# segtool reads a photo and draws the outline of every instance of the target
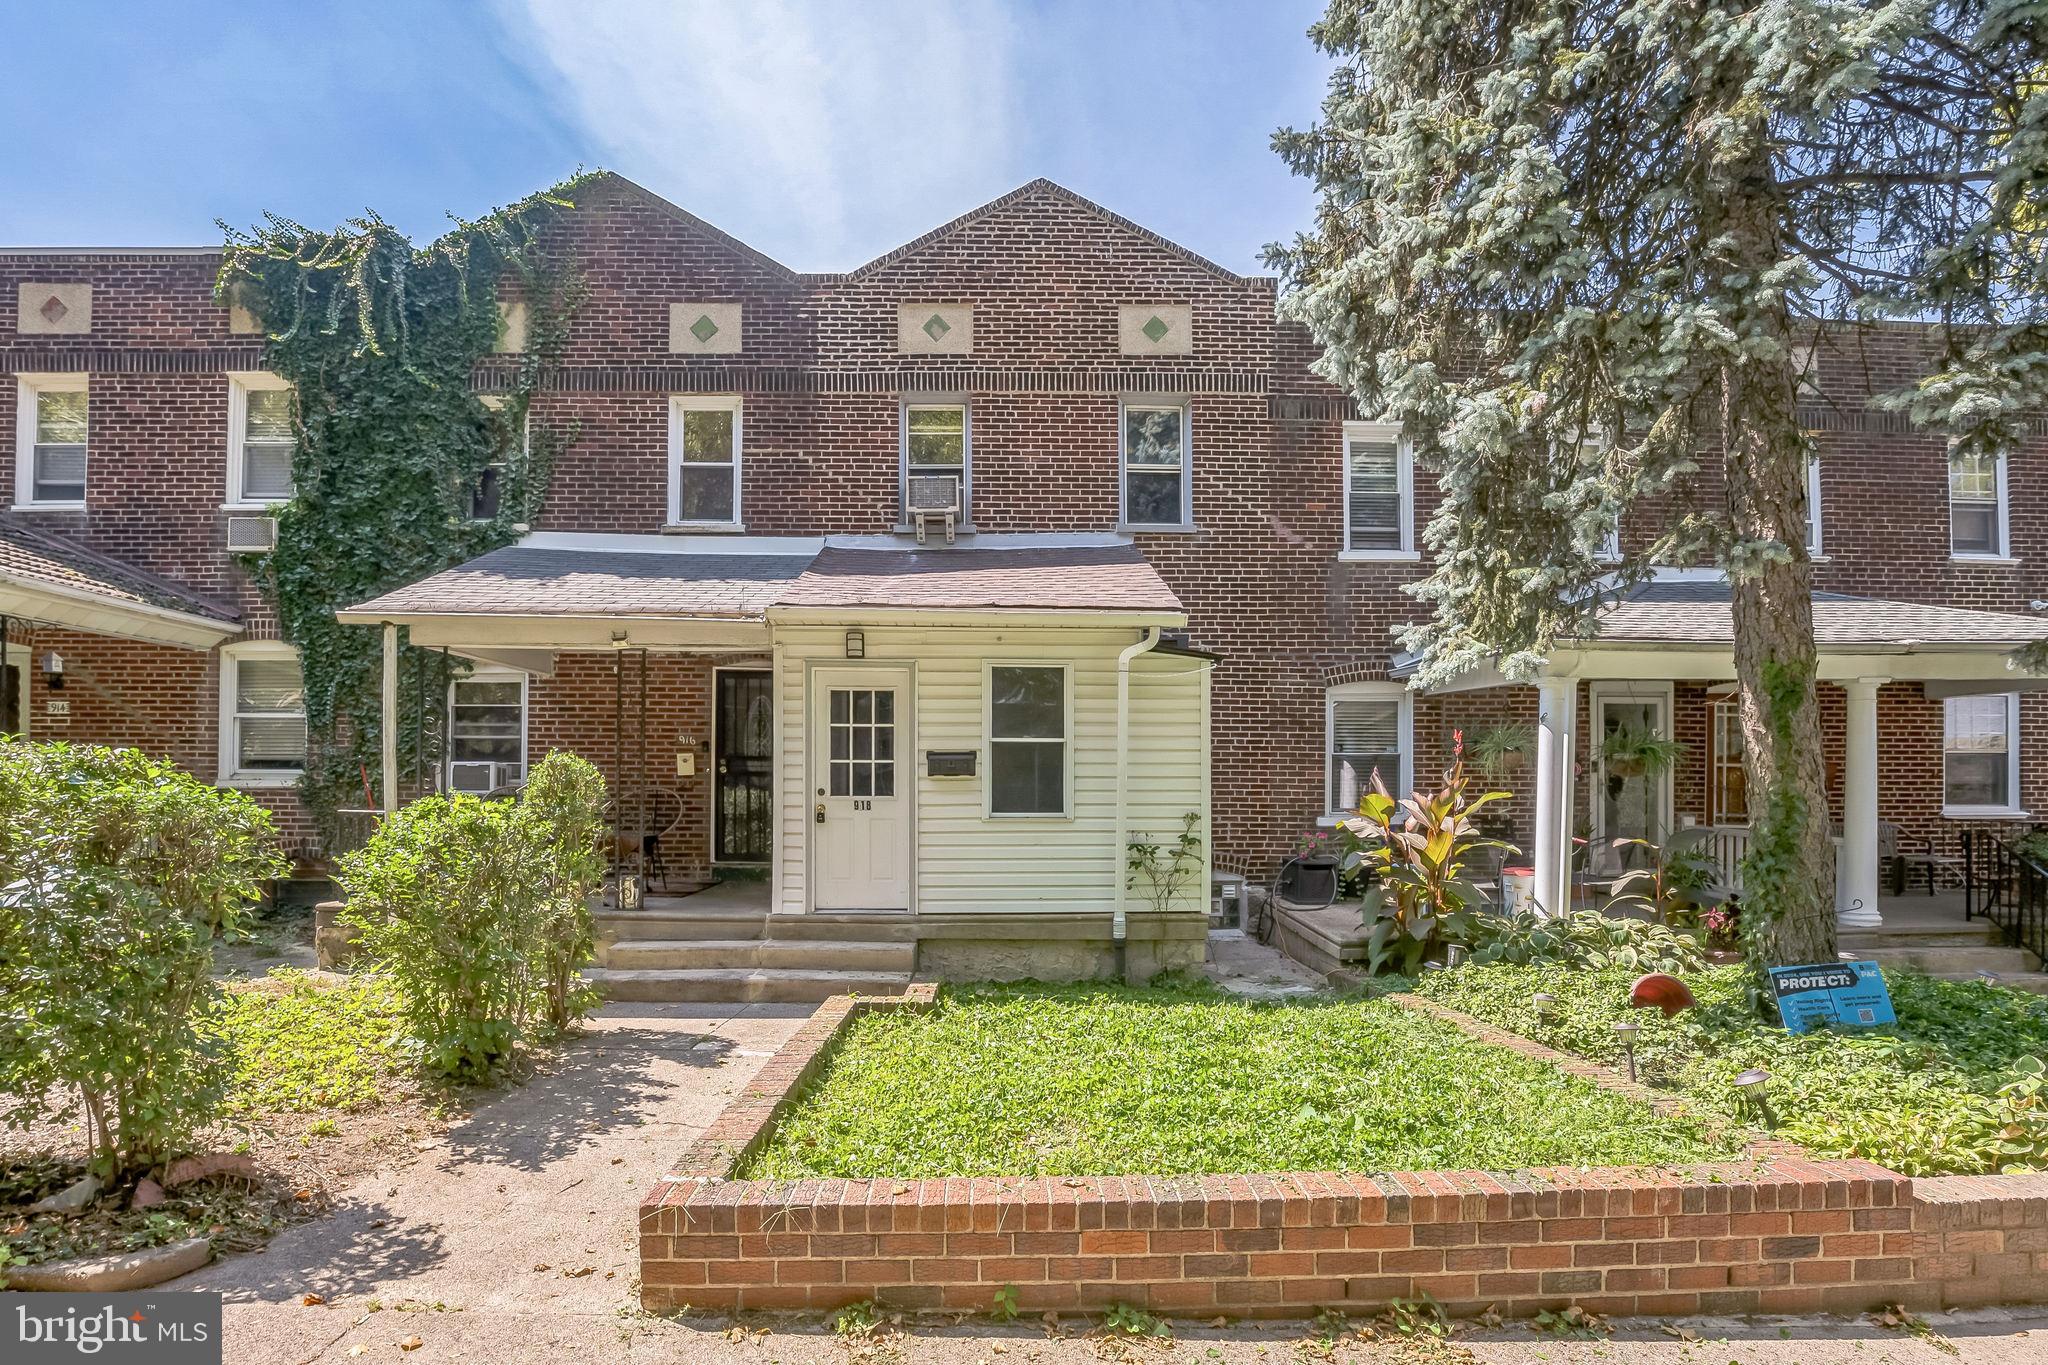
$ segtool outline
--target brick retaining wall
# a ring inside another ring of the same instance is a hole
[[[641,1301],[647,1309],[827,1309],[870,1298],[901,1307],[986,1311],[1000,1286],[1014,1285],[1019,1309],[1101,1310],[1118,1301],[1179,1315],[1303,1316],[1326,1304],[1366,1311],[1428,1292],[1455,1315],[1495,1308],[1512,1317],[1572,1303],[1606,1314],[1858,1311],[1898,1301],[1918,1310],[1965,1304],[2048,1300],[2048,1175],[1910,1179],[1868,1162],[1810,1160],[1784,1144],[1762,1144],[1744,1161],[1663,1170],[1567,1167],[1512,1172],[1304,1173],[1186,1177],[752,1181],[727,1179],[812,1077],[841,1030],[863,1010],[929,1007],[936,987],[920,985],[902,1000],[832,999],[784,1046],[641,1205]],[[1574,1072],[1625,1087],[1601,1069],[1572,1058]]]

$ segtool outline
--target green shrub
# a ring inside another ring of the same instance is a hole
[[[1611,1025],[1625,1015],[1642,1026],[1634,1047],[1639,1074],[1646,1083],[1682,1093],[1702,1107],[1751,1123],[1760,1119],[1731,1087],[1737,1073],[1758,1066],[1770,1072],[1769,1099],[1778,1132],[1823,1157],[1864,1157],[1907,1175],[1970,1174],[2048,1167],[2048,1107],[2039,1059],[2048,1056],[2048,999],[1977,983],[1945,982],[1904,970],[1886,972],[1899,1023],[1893,1028],[1792,1033],[1756,1017],[1748,1002],[1744,968],[1727,966],[1685,976],[1699,1004],[1668,1020],[1658,1012],[1627,1007],[1632,967],[1587,971],[1556,964],[1499,964],[1431,974],[1416,984],[1419,993],[1550,1045],[1600,1061],[1618,1063],[1623,1051]],[[1540,991],[1555,998],[1539,1020],[1531,998]]]
[[[1478,920],[1473,957],[1474,963],[1556,963],[1583,969],[1626,968],[1635,972],[1687,973],[1705,968],[1706,958],[1696,937],[1661,924],[1585,910],[1551,918],[1527,909],[1512,915],[1482,914]]]
[[[233,931],[239,913],[286,870],[268,813],[240,793],[219,790],[138,751],[53,744],[0,744],[0,1098],[0,1118],[17,1127],[45,1118],[67,1123],[83,1119],[92,1166],[105,1177],[167,1159],[219,1110],[228,1076],[214,1017],[221,1002],[211,975],[213,934]]]
[[[1360,801],[1359,814],[1342,820],[1340,828],[1358,845],[1342,862],[1346,872],[1365,867],[1375,878],[1361,901],[1361,915],[1367,931],[1368,970],[1375,975],[1389,969],[1403,975],[1413,974],[1428,955],[1448,944],[1470,944],[1483,894],[1465,876],[1467,858],[1479,850],[1510,847],[1500,841],[1478,836],[1475,813],[1509,794],[1495,791],[1468,800],[1469,779],[1461,753],[1435,793],[1418,790],[1405,799],[1395,800],[1375,770],[1371,789]]]
[[[431,797],[412,803],[385,820],[364,848],[343,858],[338,874],[350,900],[342,919],[358,931],[365,955],[398,983],[407,1036],[423,1067],[465,1080],[483,1077],[535,1032],[563,1027],[595,1002],[577,978],[594,947],[587,900],[603,870],[596,853],[603,799],[603,781],[586,761],[553,753],[535,770],[532,796],[516,804],[460,795]]]

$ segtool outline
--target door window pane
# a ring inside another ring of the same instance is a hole
[[[828,696],[828,787],[831,797],[894,796],[894,693],[891,689],[833,689]]]
[[[997,666],[990,668],[990,803],[994,814],[1061,814],[1065,812],[1066,674],[1062,667]]]

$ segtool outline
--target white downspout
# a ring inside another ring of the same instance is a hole
[[[1117,749],[1115,791],[1115,835],[1112,853],[1114,894],[1112,932],[1117,980],[1127,976],[1126,849],[1129,835],[1127,809],[1130,677],[1130,668],[1135,657],[1156,647],[1162,635],[1158,626],[1146,626],[1139,640],[1121,651],[1118,657],[1117,698]]]
[[[381,794],[383,811],[388,815],[398,810],[398,645],[397,626],[388,622],[382,626],[382,669],[380,703],[380,761],[383,790]]]

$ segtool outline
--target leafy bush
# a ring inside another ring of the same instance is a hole
[[[1582,909],[1562,917],[1547,917],[1527,909],[1512,915],[1482,913],[1478,919],[1473,957],[1474,963],[1557,963],[1583,969],[1626,968],[1635,972],[1686,973],[1702,969],[1707,961],[1696,937],[1657,923]]]
[[[1466,791],[1469,781],[1461,755],[1432,795],[1419,791],[1397,803],[1375,770],[1371,791],[1361,800],[1359,815],[1345,819],[1340,827],[1360,845],[1343,860],[1346,871],[1363,866],[1375,874],[1376,882],[1365,894],[1360,908],[1367,931],[1368,970],[1376,975],[1390,964],[1398,973],[1412,974],[1431,951],[1446,943],[1468,944],[1476,925],[1475,905],[1484,904],[1484,896],[1463,877],[1465,861],[1476,849],[1508,847],[1500,841],[1476,836],[1474,813],[1508,794],[1494,791],[1468,801]]]
[[[0,1098],[0,1117],[18,1127],[45,1117],[68,1123],[83,1117],[92,1167],[105,1178],[168,1158],[220,1109],[228,1075],[217,1030],[210,1025],[221,999],[211,976],[213,934],[233,931],[240,912],[286,871],[268,813],[240,793],[219,790],[135,750],[50,744],[0,744]]]
[[[592,765],[569,754],[551,754],[533,774],[529,796],[515,805],[460,795],[431,797],[412,803],[385,820],[364,848],[344,857],[338,874],[350,900],[342,919],[357,930],[367,958],[397,981],[409,1040],[423,1066],[447,1076],[472,1079],[485,1075],[535,1031],[564,1027],[595,1002],[577,979],[594,946],[587,901],[603,871],[596,847],[602,826],[603,783]]]
[[[1735,1074],[1756,1066],[1770,1072],[1769,1097],[1778,1132],[1823,1157],[1865,1157],[1907,1175],[1991,1173],[2007,1169],[2048,1168],[2048,1102],[2040,1059],[2048,1056],[2048,999],[1977,983],[1945,982],[1904,970],[1886,972],[1899,1024],[1874,1030],[1819,1030],[1798,1036],[1757,1018],[1748,1004],[1746,975],[1741,967],[1714,968],[1686,976],[1699,1005],[1671,1019],[1626,1005],[1635,969],[1582,970],[1557,964],[1499,964],[1431,974],[1417,983],[1417,992],[1527,1036],[1595,1060],[1618,1063],[1622,1050],[1611,1025],[1625,1015],[1642,1026],[1634,1047],[1640,1076],[1647,1083],[1682,1093],[1702,1107],[1751,1123],[1758,1119],[1731,1087]],[[1554,996],[1547,1019],[1538,1020],[1531,997],[1539,991]]]
[[[214,1022],[232,1063],[225,1111],[235,1115],[372,1108],[388,1094],[388,1081],[401,1063],[392,1046],[400,1002],[390,978],[368,973],[336,979],[280,968],[259,979],[229,987]]]

